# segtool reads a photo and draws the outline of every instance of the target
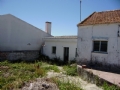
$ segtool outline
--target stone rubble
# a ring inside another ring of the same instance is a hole
[[[38,78],[37,80],[31,83],[25,85],[21,90],[59,90],[57,86],[55,86],[57,85],[53,83],[49,81],[48,81],[44,78]]]

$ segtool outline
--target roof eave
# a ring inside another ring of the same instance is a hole
[[[82,26],[84,25],[80,25],[84,22],[95,13],[97,12],[94,12],[91,14],[81,22],[77,24],[77,27]]]

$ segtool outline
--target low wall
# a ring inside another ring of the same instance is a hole
[[[0,51],[0,60],[12,60],[10,61],[17,60],[34,60],[38,58],[39,57],[39,53],[40,51],[33,50],[31,51]]]
[[[78,74],[82,79],[87,81],[91,83],[93,83],[99,86],[102,86],[104,83],[105,82],[111,85],[112,83],[109,82],[101,78],[94,74],[93,73],[92,71],[88,71],[83,68],[82,66],[78,65],[77,66],[77,70]]]

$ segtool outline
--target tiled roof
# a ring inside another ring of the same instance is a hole
[[[92,25],[99,24],[103,24],[116,23],[120,23],[120,10],[115,10],[111,11],[107,11],[99,12],[95,12],[93,13],[80,23],[76,26]]]
[[[77,36],[73,36],[75,35],[71,36],[59,36],[49,37],[45,37],[45,39],[77,39]]]

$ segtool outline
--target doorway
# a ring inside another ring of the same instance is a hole
[[[64,47],[64,51],[63,49],[64,53],[63,51],[64,55],[64,62],[66,62],[67,63],[69,59],[69,47]]]

